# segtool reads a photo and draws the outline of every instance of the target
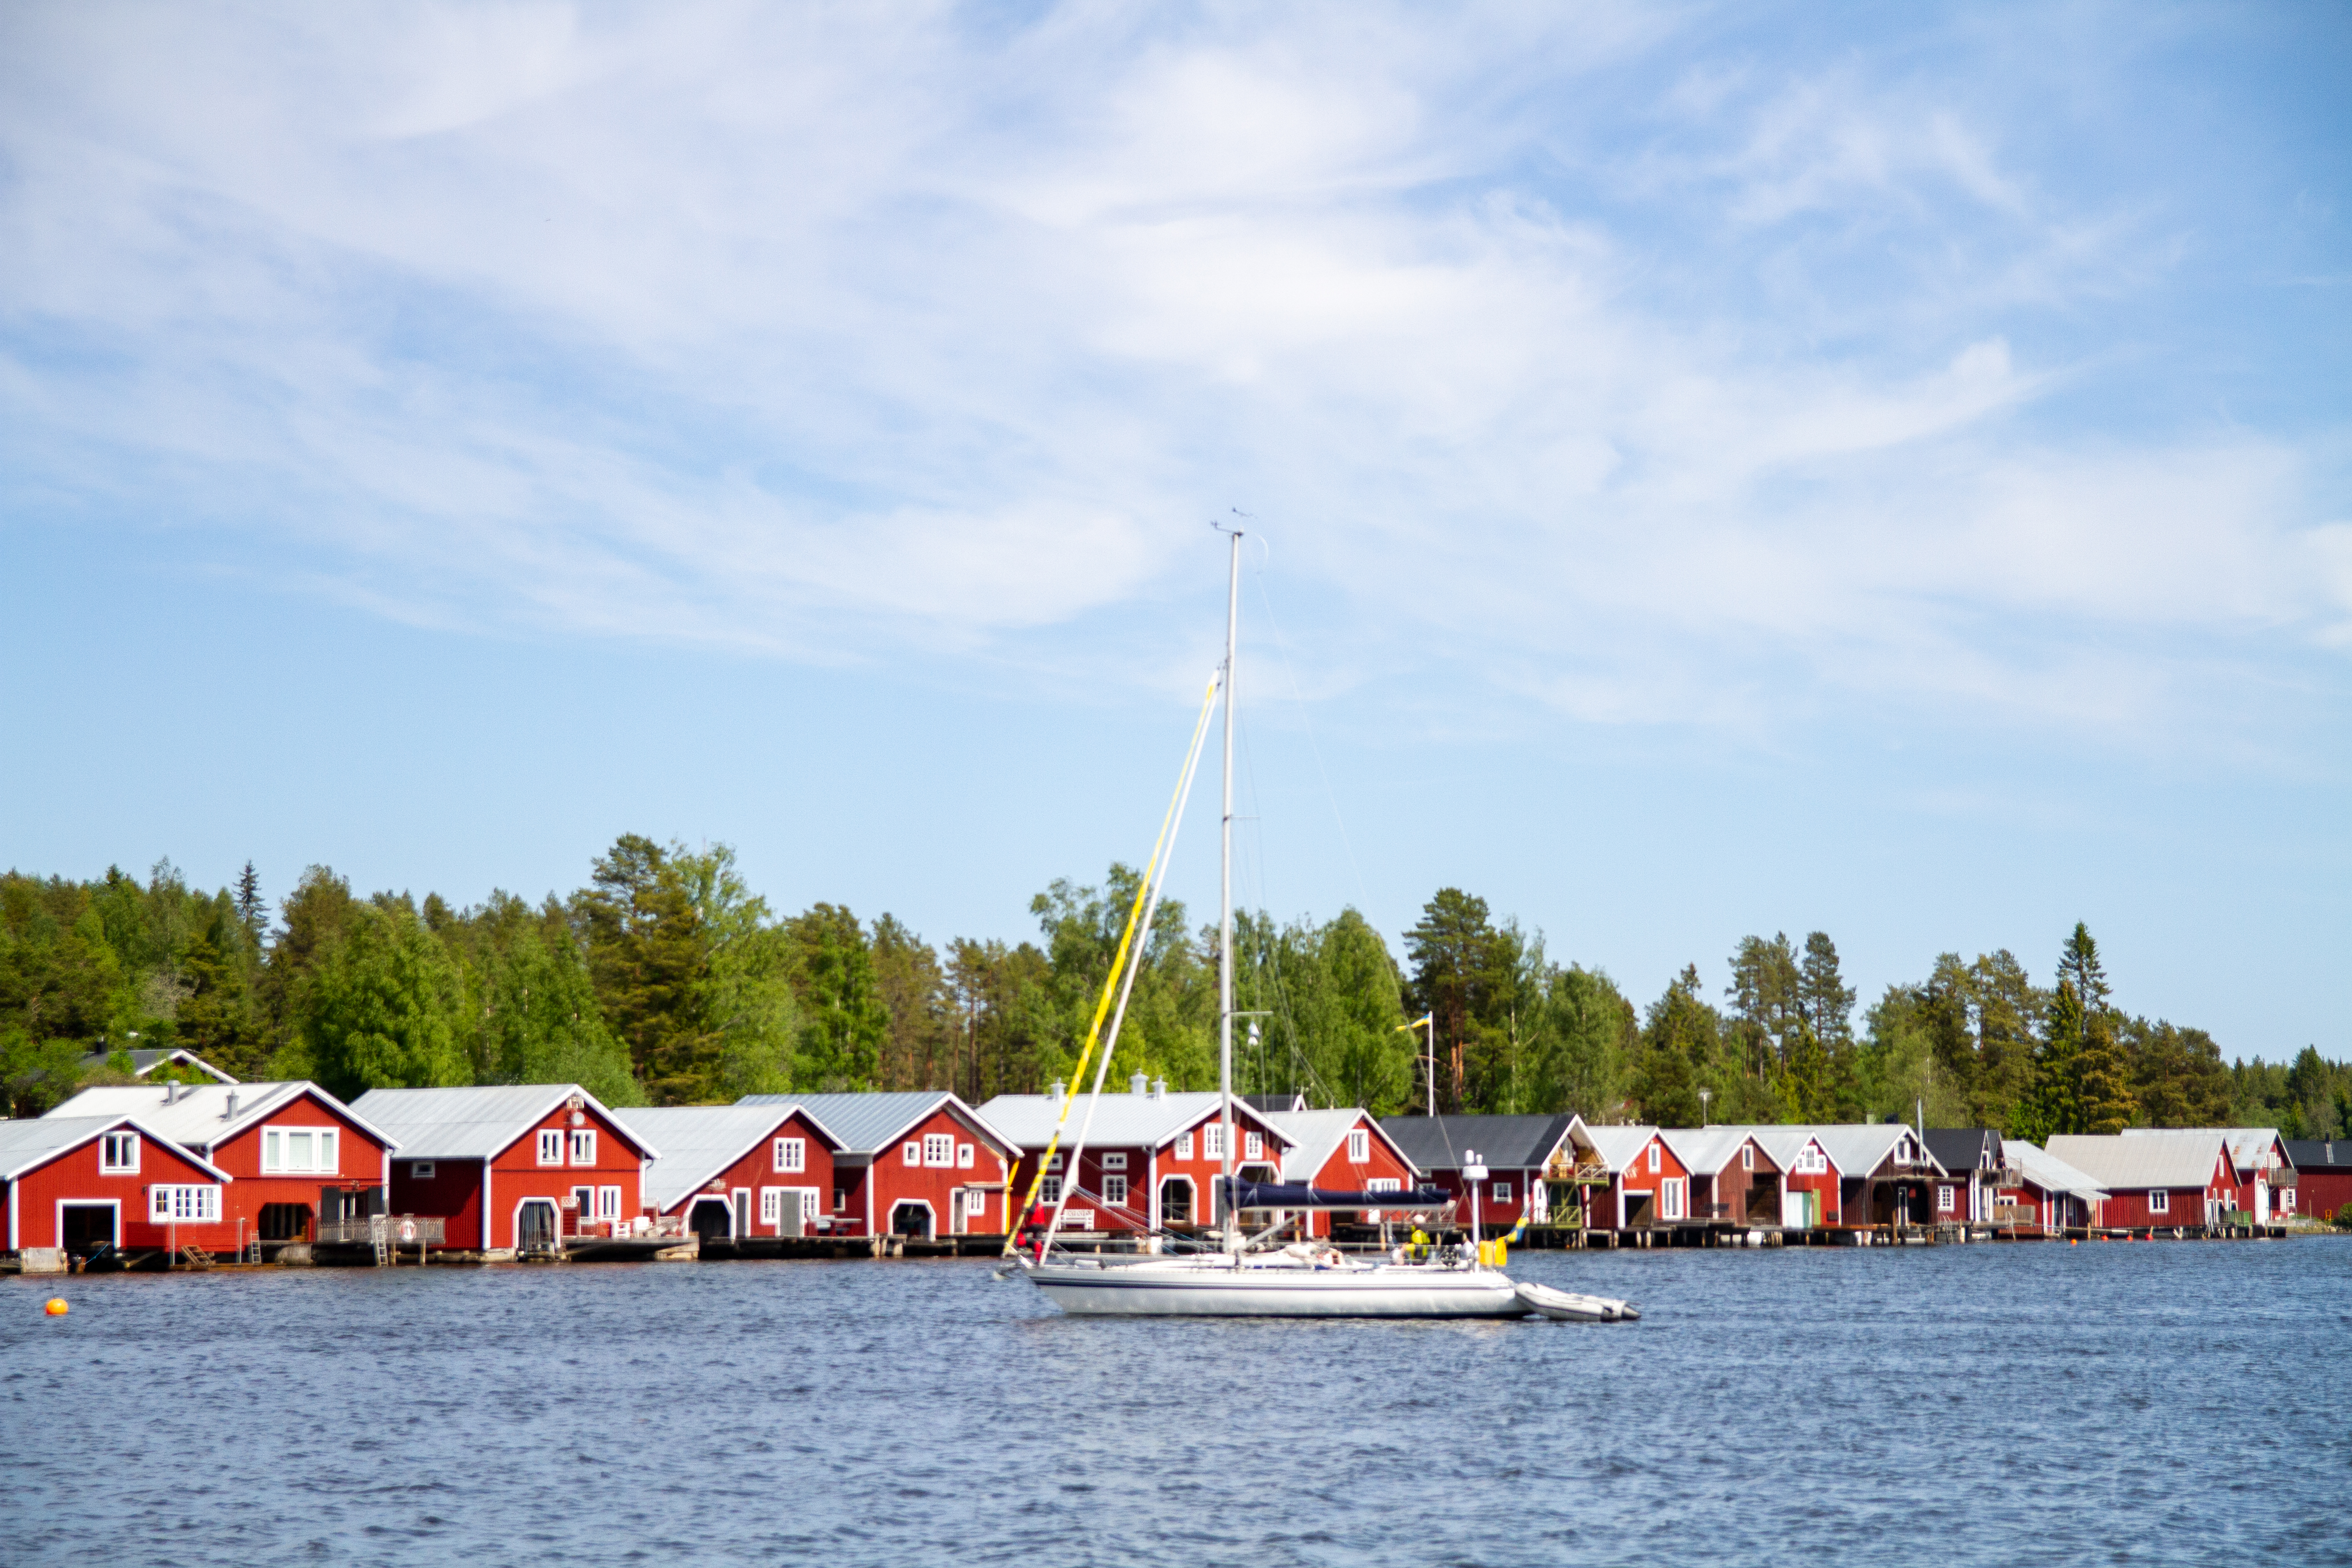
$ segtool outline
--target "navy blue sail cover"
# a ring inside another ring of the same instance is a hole
[[[1231,1206],[1241,1209],[1358,1209],[1408,1210],[1442,1208],[1456,1201],[1454,1195],[1436,1188],[1425,1187],[1412,1191],[1364,1192],[1319,1189],[1308,1185],[1263,1183],[1236,1178],[1219,1178],[1230,1183]]]

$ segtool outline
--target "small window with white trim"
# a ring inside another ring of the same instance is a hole
[[[1369,1130],[1359,1128],[1349,1131],[1346,1138],[1347,1158],[1350,1163],[1361,1164],[1369,1163]]]
[[[1513,1185],[1508,1182],[1495,1182],[1490,1184],[1490,1200],[1498,1204],[1507,1204],[1512,1201]]]
[[[563,1163],[564,1140],[562,1131],[555,1129],[544,1129],[538,1133],[537,1163],[542,1166],[558,1166]]]
[[[1939,1184],[1937,1190],[1937,1211],[1948,1214],[1954,1212],[1956,1208],[1956,1191],[1953,1186],[1947,1184]]]
[[[220,1187],[215,1184],[157,1184],[150,1189],[150,1219],[155,1223],[190,1224],[217,1223],[220,1214]]]
[[[101,1136],[100,1164],[101,1174],[136,1174],[140,1168],[139,1136],[134,1131],[110,1131]]]
[[[1174,1157],[1179,1160],[1189,1161],[1194,1159],[1194,1134],[1188,1131],[1179,1135],[1175,1142]]]
[[[1753,1143],[1744,1143],[1741,1147],[1741,1163],[1743,1171],[1751,1173],[1754,1169],[1755,1149]]]
[[[575,1167],[593,1167],[596,1163],[597,1134],[593,1129],[575,1129],[570,1132],[570,1163]]]
[[[337,1130],[305,1127],[266,1127],[262,1135],[262,1169],[265,1173],[335,1173],[339,1169]]]
[[[619,1219],[622,1215],[622,1188],[617,1185],[607,1185],[597,1188],[594,1217],[601,1220]]]
[[[773,1170],[779,1173],[796,1173],[805,1170],[805,1140],[801,1138],[781,1138],[774,1139],[772,1155]]]
[[[922,1163],[923,1146],[919,1140],[908,1140],[902,1144],[902,1165],[911,1168],[919,1168]]]
[[[1044,1177],[1039,1186],[1038,1200],[1041,1204],[1049,1205],[1060,1203],[1064,1180],[1055,1174]]]
[[[1658,1173],[1662,1167],[1662,1152],[1660,1145],[1654,1141],[1647,1147],[1647,1170],[1651,1173]]]
[[[1264,1158],[1264,1140],[1260,1133],[1254,1131],[1246,1131],[1244,1135],[1244,1159],[1259,1160]]]
[[[1202,1127],[1203,1157],[1208,1159],[1220,1160],[1224,1157],[1223,1138],[1223,1125],[1222,1121],[1212,1121]]]
[[[1111,1152],[1103,1153],[1100,1158],[1102,1169],[1108,1172],[1117,1171],[1123,1172],[1128,1168],[1128,1157],[1125,1152]]]
[[[950,1134],[926,1134],[923,1139],[923,1163],[929,1168],[952,1168],[954,1156],[954,1140]]]
[[[2169,1194],[2168,1190],[2157,1189],[2149,1192],[2148,1207],[2150,1212],[2159,1214],[2168,1213],[2168,1205]]]
[[[983,1190],[971,1189],[965,1193],[965,1208],[967,1215],[974,1219],[985,1215],[989,1194]]]
[[[958,1144],[957,1152],[957,1169],[972,1169],[975,1164],[975,1147],[972,1143],[966,1142]]]
[[[1128,1201],[1129,1181],[1125,1175],[1105,1175],[1102,1184],[1102,1195],[1105,1205],[1110,1206],[1124,1206]]]
[[[436,1179],[436,1163],[428,1161],[409,1162],[408,1172],[411,1180],[429,1181]]]

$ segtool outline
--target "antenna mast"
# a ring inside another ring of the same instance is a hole
[[[1223,671],[1223,800],[1221,847],[1221,915],[1219,979],[1220,1010],[1219,1040],[1221,1109],[1221,1190],[1224,1195],[1223,1233],[1226,1252],[1234,1251],[1238,1236],[1234,1185],[1235,1133],[1233,1105],[1234,931],[1232,890],[1232,840],[1234,816],[1234,750],[1239,571],[1242,531],[1229,531],[1231,552],[1228,627]]]

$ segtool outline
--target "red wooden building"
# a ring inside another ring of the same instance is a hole
[[[1485,1182],[1475,1184],[1480,1226],[1490,1234],[1508,1230],[1523,1218],[1537,1226],[1554,1223],[1546,1175],[1562,1155],[1574,1118],[1567,1115],[1461,1115],[1388,1117],[1380,1125],[1417,1168],[1429,1173],[1428,1184],[1454,1194],[1458,1200],[1450,1216],[1438,1222],[1468,1227],[1472,1217],[1472,1184],[1463,1173],[1474,1151],[1488,1172]]]
[[[799,1103],[619,1109],[614,1114],[642,1139],[662,1150],[645,1174],[644,1203],[649,1214],[680,1221],[686,1229],[707,1239],[813,1235],[830,1230],[836,1154],[842,1142]]]
[[[1578,1117],[1567,1133],[1578,1176],[1587,1184],[1586,1228],[1608,1231],[1632,1231],[1693,1224],[1690,1170],[1661,1129],[1644,1125],[1588,1126]],[[1606,1178],[1606,1186],[1594,1184],[1594,1178]]]
[[[131,1116],[116,1114],[0,1121],[0,1185],[5,1186],[7,1248],[34,1270],[63,1268],[66,1254],[84,1258],[106,1249],[132,1256],[194,1245],[214,1254],[231,1250],[236,1238],[222,1196],[232,1176]]]
[[[1285,1183],[1342,1192],[1404,1192],[1418,1188],[1423,1175],[1370,1112],[1358,1109],[1319,1110],[1296,1109],[1269,1111],[1266,1118],[1291,1142],[1282,1159],[1280,1175]],[[1328,1236],[1335,1224],[1377,1224],[1380,1211],[1315,1211],[1306,1218],[1309,1235]]]
[[[629,1236],[640,1225],[643,1171],[656,1152],[578,1084],[377,1089],[362,1096],[351,1109],[398,1143],[391,1174],[389,1213],[440,1221],[443,1247],[488,1253],[557,1249],[573,1241]]]
[[[2221,1225],[2237,1204],[2238,1184],[2227,1142],[2220,1132],[2183,1131],[2143,1135],[2058,1135],[2047,1140],[2046,1152],[2094,1178],[2110,1194],[2103,1205],[2104,1226],[2123,1229],[2183,1227],[2196,1229]]]
[[[1843,1172],[1822,1142],[1809,1126],[1746,1128],[1782,1169],[1780,1226],[1790,1229],[1833,1228],[1843,1225]]]
[[[2352,1138],[2288,1140],[2284,1145],[2295,1176],[2296,1212],[2308,1218],[2334,1220],[2352,1205]]]
[[[1671,1154],[1689,1174],[1688,1216],[1691,1223],[1729,1226],[1736,1228],[1780,1226],[1782,1215],[1780,1167],[1756,1135],[1738,1128],[1712,1127],[1696,1130],[1671,1130],[1661,1134]]]
[[[314,1082],[289,1080],[266,1082],[145,1083],[88,1089],[51,1112],[52,1116],[131,1114],[232,1175],[225,1215],[239,1246],[258,1241],[267,1258],[285,1246],[318,1240],[319,1224],[383,1213],[393,1140]]]
[[[2205,1128],[2175,1130],[2126,1129],[2122,1137],[2164,1136],[2176,1131],[2210,1132],[2222,1138],[2232,1162],[2234,1192],[2231,1207],[2259,1226],[2273,1225],[2295,1215],[2299,1199],[2296,1167],[2289,1156],[2285,1142],[2276,1128]]]
[[[1996,1225],[2012,1230],[2054,1235],[2067,1229],[2101,1226],[2104,1205],[2110,1194],[2092,1176],[2057,1159],[2030,1141],[2010,1138],[2002,1140],[2003,1170],[1997,1175],[1991,1218]]]
[[[1216,1224],[1215,1179],[1221,1172],[1223,1127],[1220,1094],[1206,1091],[1174,1092],[1137,1074],[1126,1093],[1105,1093],[1096,1106],[1061,1226],[1066,1231],[1103,1235]],[[1058,1086],[1045,1095],[1001,1095],[980,1109],[1021,1151],[1013,1175],[1013,1202],[1019,1202],[1052,1135],[1063,1100]],[[1254,1181],[1277,1183],[1291,1140],[1268,1114],[1234,1097],[1234,1174]],[[1057,1151],[1038,1191],[1041,1206],[1057,1202],[1073,1173],[1065,1152]],[[1062,1133],[1062,1151],[1075,1144],[1087,1116],[1089,1097],[1082,1092]]]
[[[1004,1134],[959,1097],[944,1089],[888,1092],[747,1096],[739,1105],[800,1106],[841,1141],[833,1157],[833,1187],[826,1227],[835,1235],[1003,1235],[1007,1218],[1006,1184],[1014,1149]]]

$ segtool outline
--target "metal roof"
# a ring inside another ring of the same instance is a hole
[[[2002,1165],[2002,1140],[1997,1131],[1987,1128],[1967,1128],[1959,1129],[1927,1129],[1922,1137],[1929,1152],[1948,1173],[1957,1175],[1971,1170],[1999,1170]]]
[[[2241,1172],[2275,1167],[2279,1161],[2271,1157],[2274,1151],[2284,1151],[2284,1141],[2276,1128],[2231,1128],[2146,1129],[2126,1128],[2121,1135],[2126,1137],[2159,1136],[2182,1131],[2215,1134],[2224,1139],[2230,1150],[2235,1169]],[[2291,1152],[2281,1156],[2292,1163]]]
[[[643,1176],[644,1198],[660,1212],[693,1194],[754,1149],[765,1143],[784,1122],[799,1113],[836,1149],[841,1142],[796,1100],[783,1104],[733,1105],[617,1109],[611,1114],[641,1139],[658,1143],[664,1152]]]
[[[2026,1182],[2043,1190],[2101,1201],[2112,1194],[2092,1176],[2032,1142],[2021,1139],[2005,1139],[2001,1146],[2008,1167],[2015,1170]]]
[[[1598,1154],[1604,1168],[1612,1173],[1627,1171],[1653,1140],[1660,1138],[1661,1129],[1648,1124],[1588,1126],[1578,1121],[1572,1136],[1580,1146]]]
[[[2110,1135],[2057,1135],[2047,1140],[2046,1152],[2088,1175],[2111,1191],[2166,1188],[2205,1187],[2223,1157],[2226,1141],[2219,1131],[2182,1131],[2134,1136]]]
[[[133,1077],[143,1078],[155,1068],[167,1062],[184,1063],[207,1074],[219,1082],[233,1084],[239,1080],[184,1047],[135,1048],[125,1051],[131,1062]],[[102,1068],[113,1052],[108,1048],[88,1053],[82,1059],[84,1068]]]
[[[403,1158],[442,1159],[488,1159],[503,1152],[575,1093],[619,1129],[643,1156],[658,1159],[658,1152],[620,1122],[613,1110],[579,1085],[578,1084],[374,1089],[361,1096],[350,1109],[395,1140]]]
[[[1945,1174],[1950,1173],[1907,1124],[1897,1122],[1880,1123],[1727,1125],[1726,1130],[1751,1134],[1784,1171],[1793,1171],[1795,1159],[1807,1141],[1817,1142],[1842,1177],[1866,1177],[1887,1163],[1900,1146],[1906,1142],[1922,1155],[1919,1170],[1924,1173]]]
[[[0,1179],[12,1181],[110,1131],[128,1125],[145,1138],[171,1151],[225,1184],[234,1178],[157,1129],[129,1114],[100,1114],[61,1119],[53,1115],[37,1118],[0,1120]]]
[[[1087,1146],[1158,1149],[1219,1111],[1223,1098],[1215,1090],[1140,1095],[1106,1092],[1100,1096],[1088,1124],[1088,1095],[1082,1092],[1072,1105],[1067,1121],[1062,1125],[1063,1143],[1073,1144],[1085,1126]],[[1023,1150],[1042,1150],[1053,1137],[1063,1099],[1051,1095],[999,1095],[982,1105],[981,1112]],[[1257,1112],[1239,1097],[1234,1099],[1235,1123],[1247,1124],[1287,1145],[1291,1141],[1269,1115]]]
[[[52,1116],[131,1114],[162,1130],[175,1142],[193,1149],[212,1150],[309,1094],[348,1119],[362,1131],[397,1150],[398,1142],[319,1086],[307,1080],[280,1080],[239,1084],[234,1082],[185,1085],[147,1084],[100,1086],[85,1089],[48,1113]]]
[[[1375,1121],[1360,1109],[1317,1110],[1307,1110],[1271,1112],[1268,1117],[1285,1136],[1294,1141],[1291,1148],[1284,1153],[1281,1172],[1284,1182],[1310,1183],[1343,1143],[1349,1131],[1362,1124],[1390,1147],[1417,1177],[1423,1173]]]
[[[2298,1169],[2352,1169],[2352,1138],[2284,1141],[2290,1162]]]
[[[1490,1168],[1531,1169],[1545,1166],[1576,1118],[1564,1113],[1550,1115],[1402,1115],[1381,1119],[1381,1127],[1415,1166],[1425,1172],[1457,1171],[1465,1163],[1465,1152],[1475,1150]]]
[[[1692,1175],[1712,1175],[1719,1173],[1732,1163],[1743,1146],[1752,1142],[1777,1168],[1780,1163],[1755,1134],[1735,1126],[1711,1126],[1697,1130],[1677,1129],[1664,1131],[1662,1134],[1667,1145]]]
[[[917,1090],[837,1093],[751,1095],[739,1100],[738,1105],[802,1105],[840,1141],[843,1153],[871,1156],[897,1142],[900,1135],[944,1105],[978,1132],[1010,1150],[1016,1147],[999,1128],[949,1090]]]

